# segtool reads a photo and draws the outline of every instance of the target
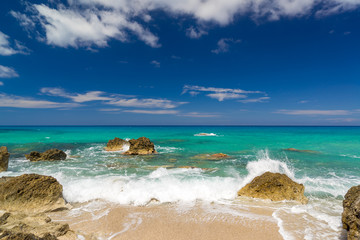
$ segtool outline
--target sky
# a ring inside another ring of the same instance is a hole
[[[360,0],[64,0],[18,0],[1,0],[0,5],[0,125],[322,125],[359,126],[360,120]]]

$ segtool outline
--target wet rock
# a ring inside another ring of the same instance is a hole
[[[33,161],[52,161],[65,160],[67,156],[66,153],[61,150],[57,149],[50,149],[42,153],[35,151],[31,152],[30,154],[26,154],[25,156],[28,160]]]
[[[143,155],[156,153],[154,146],[154,143],[151,142],[149,138],[143,137],[141,137],[137,139],[133,139],[129,141],[130,145],[130,149],[123,154],[130,155]]]
[[[238,191],[238,196],[244,196],[256,198],[267,199],[274,201],[291,200],[306,204],[308,200],[304,195],[304,188],[303,184],[299,184],[290,179],[287,175],[284,174],[267,172],[260,176],[256,177],[248,184]]]
[[[64,236],[71,231],[68,224],[52,222],[50,218],[49,222],[49,217],[44,214],[27,215],[22,213],[12,213],[6,212],[0,217],[3,221],[0,222],[0,239],[17,239],[22,240],[26,239],[33,240],[35,239],[40,240],[55,240],[59,237]]]
[[[62,195],[63,187],[55,178],[36,174],[25,174],[20,176],[6,179],[6,181],[0,181],[0,209],[9,211],[30,212],[42,212],[68,208]]]
[[[346,194],[343,203],[343,209],[342,218],[343,228],[347,230],[348,231],[347,235],[347,239],[350,240],[359,240],[360,238],[360,185],[352,187],[351,187]]]
[[[105,148],[106,151],[119,151],[124,150],[125,147],[129,145],[130,144],[126,141],[117,137],[116,136],[113,140],[109,140],[106,147]]]
[[[0,148],[0,172],[7,171],[8,167],[8,164],[10,155],[7,149],[7,147],[3,146],[1,147]]]
[[[208,160],[217,161],[230,157],[226,154],[221,153],[217,153],[215,154],[211,154],[213,155],[207,154],[199,154],[192,157],[192,159],[197,159]]]
[[[222,158],[226,158],[230,157],[226,154],[221,153],[218,153],[210,155],[211,158],[219,159]]]

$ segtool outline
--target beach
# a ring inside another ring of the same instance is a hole
[[[78,239],[290,239],[345,239],[346,234],[341,224],[342,203],[345,194],[350,187],[360,184],[359,165],[360,151],[358,147],[360,128],[292,127],[0,127],[0,145],[7,145],[11,155],[8,171],[2,172],[0,176],[19,176],[26,173],[34,173],[55,177],[63,187],[63,198],[71,205],[70,209],[57,212],[47,213],[54,222],[67,223],[76,234]],[[303,205],[293,201],[273,202],[269,200],[256,199],[237,196],[237,192],[256,177],[268,171],[284,174],[294,181],[303,184],[308,203]],[[118,137],[125,139],[135,139],[145,135],[154,142],[156,153],[148,155],[123,155],[124,151],[113,152],[104,150],[108,140]],[[66,160],[51,162],[47,161],[31,162],[23,156],[32,151],[44,151],[52,148],[62,149],[67,155]]]

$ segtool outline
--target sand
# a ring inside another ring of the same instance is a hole
[[[67,222],[80,238],[84,239],[125,239],[129,240],[148,239],[153,239],[163,240],[167,239],[179,240],[200,239],[213,240],[226,239],[228,240],[235,239],[239,240],[244,239],[283,239],[279,232],[279,228],[276,221],[272,216],[273,210],[264,208],[251,208],[234,205],[228,205],[204,203],[198,203],[194,205],[172,204],[152,204],[145,206],[129,206],[117,205],[100,202],[90,202],[92,203],[83,204],[76,206],[71,210],[51,214],[51,218],[55,221]]]

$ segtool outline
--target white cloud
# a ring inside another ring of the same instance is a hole
[[[208,32],[200,28],[199,28],[192,26],[186,29],[186,35],[190,38],[194,39],[198,39],[202,37],[203,35],[207,35],[208,33]]]
[[[297,103],[304,104],[310,102],[307,100],[302,100]]]
[[[123,109],[115,108],[101,108],[103,109],[98,109],[98,111],[107,112],[118,112],[122,110]]]
[[[71,99],[75,102],[81,103],[85,102],[94,101],[98,101],[113,100],[113,98],[103,96],[105,93],[101,91],[90,91],[83,94],[76,93],[72,94],[68,93],[64,90],[61,88],[43,88],[39,90],[42,93],[51,96],[55,96],[67,98]]]
[[[158,68],[160,67],[160,62],[159,62],[155,60],[151,61],[150,64],[151,64]]]
[[[211,51],[211,52],[216,54],[228,52],[230,48],[230,44],[239,43],[242,41],[240,40],[236,40],[229,38],[221,38],[217,43],[217,48]]]
[[[258,97],[260,98],[249,99],[239,100],[239,102],[246,103],[252,103],[267,102],[265,101],[270,100],[270,97]]]
[[[207,96],[211,98],[216,99],[221,102],[222,101],[229,99],[233,99],[246,98],[247,96],[245,95],[233,93],[219,92],[220,93],[215,93],[207,94]]]
[[[351,111],[345,110],[290,110],[282,109],[284,110],[279,110],[275,112],[275,113],[291,115],[347,115],[351,114]]]
[[[153,114],[157,115],[170,114],[176,114],[179,112],[175,110],[124,110],[123,112],[135,113],[142,114]]]
[[[124,42],[128,41],[133,34],[152,47],[160,47],[158,37],[148,29],[153,18],[152,14],[157,11],[164,11],[171,17],[189,17],[196,20],[198,24],[187,29],[186,34],[192,38],[198,38],[208,33],[202,28],[217,25],[223,26],[233,22],[235,16],[248,16],[256,21],[261,20],[275,21],[281,18],[306,17],[313,15],[320,17],[354,10],[360,6],[359,0],[130,0],[68,0],[66,5],[58,4],[54,9],[42,4],[29,5],[28,12],[31,16],[16,12],[10,13],[19,20],[23,27],[30,29],[40,22],[45,30],[45,39],[48,44],[64,47],[89,47],[93,46],[100,47],[107,46],[109,40],[114,39]],[[226,49],[226,41],[222,46]]]
[[[17,72],[12,68],[1,65],[0,66],[0,78],[14,78],[19,76]]]
[[[12,44],[10,41],[10,37],[2,32],[0,30],[0,55],[7,56],[8,56],[16,54],[27,54],[29,50],[18,41],[16,40],[14,40]]]
[[[328,121],[337,122],[347,122],[347,123],[360,121],[360,119],[352,118],[333,118],[331,119],[327,119]]]
[[[0,86],[3,86],[4,84],[4,83],[0,81]]]
[[[18,96],[3,94],[0,93],[0,107],[4,107],[23,108],[69,108],[81,106],[79,104],[73,103],[66,103],[54,102],[45,100],[41,100],[30,98],[26,98]]]
[[[188,93],[192,96],[196,96],[197,95],[201,93],[199,92],[207,92],[206,96],[210,97],[211,98],[216,99],[219,101],[223,101],[229,99],[234,99],[247,98],[249,93],[250,94],[263,94],[267,95],[263,92],[259,91],[248,91],[240,89],[222,88],[208,87],[198,86],[188,85],[183,86],[183,90],[182,94]],[[265,98],[261,100],[263,100],[270,99],[267,97],[262,97]]]
[[[175,102],[170,100],[164,99],[155,99],[149,98],[141,99],[135,98],[131,98],[129,99],[122,99],[114,100],[107,102],[106,103],[111,105],[124,107],[151,108],[161,108],[168,109],[175,108],[181,105],[186,104],[186,102]]]

